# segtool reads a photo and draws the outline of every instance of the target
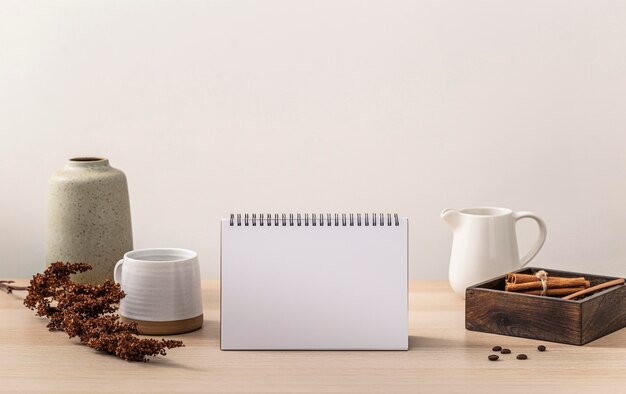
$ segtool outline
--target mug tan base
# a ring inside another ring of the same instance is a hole
[[[173,321],[166,321],[162,322],[137,320],[124,317],[120,315],[120,321],[126,323],[136,323],[140,334],[145,335],[173,335],[187,333],[201,328],[203,324],[203,313],[201,315],[188,319]]]

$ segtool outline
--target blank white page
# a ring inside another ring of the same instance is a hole
[[[408,253],[408,220],[404,218],[393,219],[390,227],[386,219],[383,226],[372,226],[371,215],[368,226],[364,222],[335,226],[334,220],[313,226],[311,221],[284,225],[282,220],[261,226],[259,218],[239,223],[226,219],[222,220],[221,266],[221,349],[373,349],[408,350],[407,287]]]

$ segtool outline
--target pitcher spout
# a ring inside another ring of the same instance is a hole
[[[454,209],[445,209],[441,212],[440,217],[453,229],[455,229],[458,225],[460,221],[460,216],[461,216],[459,211]]]

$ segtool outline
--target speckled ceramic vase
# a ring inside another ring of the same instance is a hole
[[[70,159],[64,169],[54,174],[49,180],[46,264],[49,265],[57,261],[70,262],[84,262],[93,266],[93,270],[75,275],[74,280],[80,283],[101,283],[107,279],[113,279],[113,270],[116,263],[127,252],[133,249],[130,209],[127,182],[123,172],[110,166],[108,159],[86,157]]]

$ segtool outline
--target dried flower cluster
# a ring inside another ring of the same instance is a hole
[[[70,338],[77,337],[92,348],[110,353],[125,360],[134,361],[148,361],[147,356],[166,355],[166,349],[184,346],[182,341],[161,339],[161,340],[138,338],[136,324],[120,323],[118,316],[112,313],[118,309],[118,303],[125,295],[118,284],[108,281],[98,285],[78,284],[70,280],[70,275],[90,270],[91,266],[84,263],[66,263],[58,262],[53,264],[42,273],[36,274],[30,282],[24,304],[28,308],[35,310],[37,315],[50,318],[48,327],[51,331],[60,330],[66,332]],[[7,291],[12,290],[7,285]]]

